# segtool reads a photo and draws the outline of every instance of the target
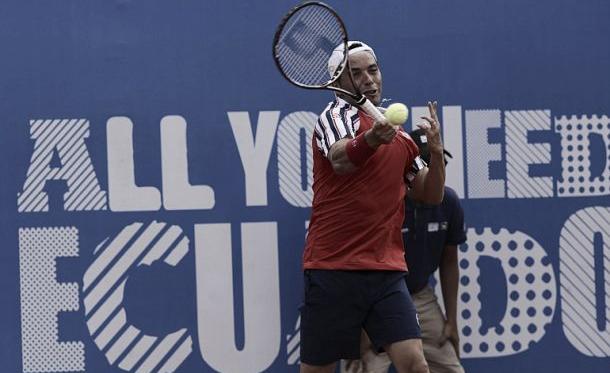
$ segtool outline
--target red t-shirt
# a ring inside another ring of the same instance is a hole
[[[417,146],[405,131],[401,131],[391,143],[379,147],[366,163],[355,171],[345,175],[336,175],[321,145],[326,141],[321,138],[320,121],[313,138],[314,160],[313,172],[314,180],[313,187],[314,193],[312,212],[303,260],[304,269],[375,270],[407,270],[401,232],[404,216],[404,198],[406,191],[404,176],[411,168],[419,154]],[[361,111],[344,106],[345,112],[341,112],[341,118],[351,118],[349,125],[356,135],[372,128],[373,120]],[[327,113],[328,109],[321,115],[321,122]],[[340,116],[334,115],[335,120]],[[329,149],[332,144],[327,143]]]

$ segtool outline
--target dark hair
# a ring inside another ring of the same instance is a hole
[[[428,147],[426,134],[423,130],[418,128],[410,132],[409,134],[418,147],[419,148],[420,156],[428,165],[430,161],[430,153]],[[448,157],[452,159],[452,155],[445,149],[443,149],[444,155],[444,160],[446,165],[448,162]]]

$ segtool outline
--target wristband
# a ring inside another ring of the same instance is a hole
[[[375,153],[376,149],[369,146],[364,136],[364,132],[354,138],[346,144],[345,148],[347,156],[353,165],[359,167],[361,166]]]

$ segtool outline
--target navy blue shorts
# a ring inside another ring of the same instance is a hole
[[[312,365],[326,365],[341,359],[358,359],[360,355],[360,344],[361,328],[365,329],[375,347],[380,348],[394,342],[421,337],[421,332],[414,306],[404,280],[405,272],[393,271],[346,271],[324,270],[306,270],[304,274],[304,303],[301,309],[301,322],[300,331],[301,335],[300,356],[302,362]]]

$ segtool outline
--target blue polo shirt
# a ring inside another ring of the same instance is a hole
[[[464,214],[458,196],[452,188],[444,187],[444,198],[440,205],[436,206],[425,205],[405,199],[405,218],[402,231],[405,248],[405,255],[409,273],[406,277],[407,286],[411,294],[419,292],[428,284],[429,278],[439,266],[445,244],[458,245],[466,242],[466,234],[464,222]]]

